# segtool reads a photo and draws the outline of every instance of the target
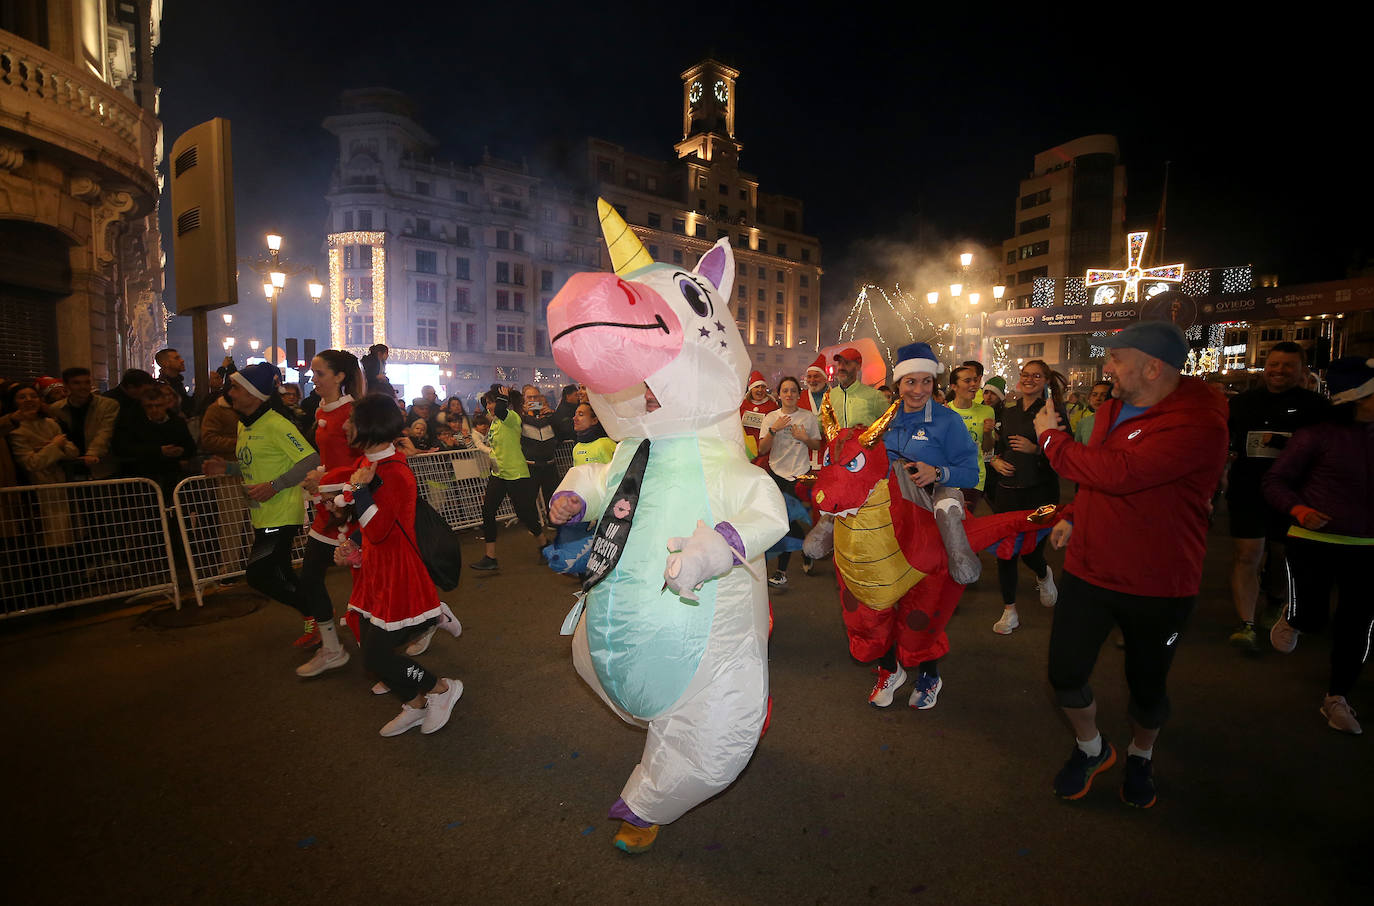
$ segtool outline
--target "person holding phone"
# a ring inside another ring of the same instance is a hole
[[[992,508],[998,513],[1035,508],[1060,502],[1059,478],[1036,441],[1035,418],[1050,400],[1057,411],[1063,412],[1064,378],[1039,358],[1023,362],[1017,385],[1018,399],[1005,404],[992,467],[998,474],[998,489]],[[1017,558],[998,560],[999,583],[1004,604],[1003,614],[993,627],[994,632],[1007,636],[1020,626],[1016,602]],[[1045,538],[1030,553],[1019,555],[1036,577],[1040,604],[1052,608],[1059,599],[1052,572],[1044,558]]]

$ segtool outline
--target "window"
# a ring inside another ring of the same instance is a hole
[[[454,310],[458,312],[471,313],[471,308],[470,297],[468,288],[465,287],[456,289],[454,303]]]
[[[524,265],[520,263],[515,263],[512,267],[512,283],[521,286],[525,285],[525,280]]]
[[[1044,342],[1037,343],[1017,344],[1012,346],[1011,356],[1018,358],[1036,358],[1044,356]]]
[[[757,269],[757,277],[761,280],[765,280],[767,272],[765,268],[760,265]]]
[[[647,216],[647,224],[650,228],[661,229],[661,214],[650,212]]]
[[[416,281],[416,302],[434,303],[438,302],[437,284],[433,281]]]
[[[509,291],[505,290],[496,290],[496,310],[509,310],[510,306],[509,295]]]
[[[1260,330],[1260,341],[1278,341],[1283,339],[1283,328],[1265,328]]]
[[[552,291],[554,278],[554,273],[549,270],[541,270],[540,285],[541,291]]]
[[[728,209],[726,205],[719,205],[717,211],[716,216],[718,220],[724,221],[728,221],[729,217]]]
[[[438,324],[437,319],[427,318],[417,320],[417,347],[432,348],[438,346]]]
[[[547,332],[543,330],[535,330],[535,354],[539,356],[547,356],[550,352],[547,339]]]
[[[467,204],[469,203],[469,194],[466,190],[455,188],[453,194],[454,200],[460,203]]]
[[[685,219],[681,218],[672,218],[672,232],[679,234],[685,234]]]
[[[354,346],[369,345],[374,343],[373,332],[373,315],[350,315],[345,318],[345,344]]]
[[[498,230],[495,235],[496,241],[496,248],[501,249],[510,249],[510,235],[508,231]]]
[[[437,253],[432,251],[416,250],[416,272],[423,273],[433,274],[437,273]]]
[[[655,244],[651,243],[647,246],[650,257],[657,261],[659,258],[659,247]]]
[[[747,301],[747,288],[741,284],[737,290],[737,299],[740,301]]]
[[[521,312],[525,312],[525,293],[516,290],[512,295],[512,307],[514,311]]]
[[[787,257],[787,245],[784,243],[778,243],[777,254],[782,257]]]
[[[344,297],[347,299],[353,299],[360,298],[358,288],[358,282],[356,277],[344,277],[343,286]]]
[[[766,295],[766,290],[760,286],[756,291],[757,301],[761,303],[765,301]]]
[[[761,238],[757,241],[759,246],[758,250],[763,253],[768,253],[768,244],[766,239]]]
[[[513,246],[514,250],[523,252],[525,249],[525,238],[523,234],[517,232],[512,234],[513,242]]]
[[[356,246],[345,246],[343,249],[343,268],[354,268],[356,265]]]
[[[511,282],[510,276],[510,262],[496,262],[495,278],[495,282],[502,284],[507,284]]]
[[[783,225],[786,230],[794,232],[797,231],[797,215],[795,211],[784,211],[784,221]]]
[[[417,180],[415,183],[415,194],[427,196],[432,194],[432,188],[430,182]]]
[[[1048,240],[1042,240],[1042,241],[1031,244],[1021,246],[1018,251],[1019,259],[1024,260],[1042,255],[1048,254],[1050,244]]]
[[[417,218],[416,223],[416,235],[423,237],[429,237],[432,231],[430,219],[424,218]]]
[[[766,312],[762,309],[758,309],[756,312],[756,321],[760,322],[764,322],[766,318]]]
[[[705,173],[698,173],[696,180],[696,188],[705,190],[707,177]]]
[[[455,259],[455,276],[460,279],[470,279],[470,259],[463,257]]]
[[[625,174],[627,186],[638,188],[639,180],[639,176],[638,171],[627,169]]]
[[[457,348],[461,346],[462,338],[462,324],[455,322],[450,322],[449,343],[450,348]]]
[[[1010,265],[1015,263],[1017,259],[1017,254],[1015,250],[1011,250],[1007,252],[1006,259],[1006,263]]]
[[[683,264],[683,252],[679,249],[674,249],[672,252],[672,260],[674,264]]]
[[[785,282],[785,276],[784,271],[780,270],[776,270],[776,282]]]
[[[373,278],[369,275],[360,278],[359,283],[359,298],[370,301],[373,297]]]
[[[799,284],[801,288],[809,288],[809,276],[805,274],[801,274],[799,277]]]
[[[749,246],[749,239],[747,234],[740,233],[737,237],[737,248],[742,249],[747,249]]]
[[[763,345],[765,341],[765,332],[762,330],[756,330],[754,334],[754,343],[757,345]]]
[[[515,325],[497,325],[497,351],[524,352],[524,327]]]
[[[804,329],[808,327],[808,323],[809,319],[806,315],[801,315],[798,320],[799,320],[798,328]]]
[[[1040,191],[1022,196],[1020,205],[1022,210],[1026,210],[1048,202],[1050,198],[1051,189],[1047,188]]]
[[[809,248],[803,248],[801,251],[801,262],[810,262],[811,258],[811,252]]]
[[[784,325],[784,314],[781,312],[775,312],[775,325],[780,327]]]
[[[470,350],[479,348],[481,342],[478,333],[478,326],[474,324],[469,324],[465,326],[466,342],[466,347]]]
[[[454,235],[456,244],[461,247],[470,247],[471,243],[469,227],[457,224]]]
[[[784,344],[784,334],[780,333],[775,333],[773,337],[773,344],[776,346],[780,346]]]
[[[777,291],[775,300],[777,304],[784,304],[784,291]]]
[[[799,308],[809,308],[809,295],[800,295],[799,298]]]
[[[1029,219],[1021,222],[1018,226],[1018,234],[1023,234],[1050,228],[1050,215],[1046,214],[1039,217]]]
[[[614,161],[604,158],[598,158],[597,163],[597,179],[608,182],[614,181],[615,175],[615,170]]]
[[[652,192],[658,190],[658,182],[656,176],[646,176],[646,186],[647,190]]]
[[[350,232],[354,230],[354,212],[350,211],[343,212],[343,224],[342,229],[346,232]]]
[[[373,265],[373,248],[370,246],[358,246],[358,267],[370,269]]]
[[[1048,276],[1048,266],[1018,272],[1018,284],[1033,283],[1036,277]]]
[[[368,210],[362,210],[357,213],[358,221],[358,229],[362,231],[367,231],[373,229],[372,216],[372,211]]]

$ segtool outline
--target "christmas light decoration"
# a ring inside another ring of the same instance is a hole
[[[1148,230],[1128,234],[1128,260],[1126,268],[1120,270],[1102,269],[1089,269],[1085,276],[1085,287],[1091,288],[1114,283],[1125,283],[1125,288],[1120,301],[1126,304],[1132,304],[1138,301],[1138,285],[1141,280],[1181,283],[1184,276],[1184,265],[1180,263],[1147,268],[1140,267],[1148,237]],[[1101,304],[1095,296],[1094,303]]]
[[[1253,288],[1253,272],[1251,266],[1247,265],[1242,267],[1225,268],[1222,272],[1221,290],[1223,293],[1248,292]]]
[[[1087,305],[1089,301],[1083,278],[1075,277],[1065,277],[1064,282],[1064,305]]]
[[[334,348],[346,349],[345,310],[350,314],[355,314],[360,310],[362,299],[345,299],[342,269],[342,251],[344,246],[372,246],[372,272],[373,296],[371,303],[374,343],[386,343],[385,232],[355,231],[328,235],[330,316],[331,344]]]
[[[1056,279],[1049,277],[1036,277],[1033,282],[1031,306],[1036,308],[1052,306],[1054,300]]]

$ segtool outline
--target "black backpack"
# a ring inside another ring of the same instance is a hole
[[[458,586],[462,573],[462,555],[459,535],[429,503],[424,497],[417,480],[416,489],[414,534],[407,535],[436,586],[445,591],[451,591]]]

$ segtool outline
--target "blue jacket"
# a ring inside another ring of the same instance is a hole
[[[939,470],[938,483],[949,487],[968,488],[977,487],[979,471],[979,453],[961,417],[944,406],[935,403],[932,397],[921,411],[907,412],[900,406],[884,437],[890,463],[902,460],[936,466]]]

